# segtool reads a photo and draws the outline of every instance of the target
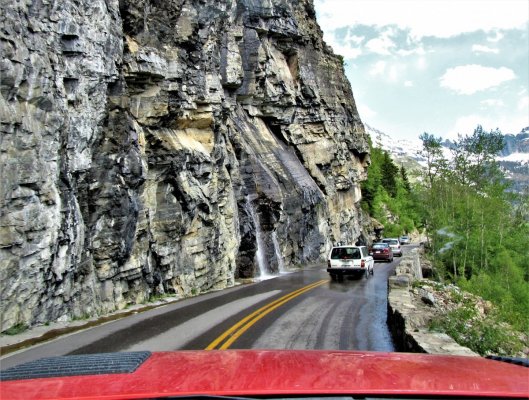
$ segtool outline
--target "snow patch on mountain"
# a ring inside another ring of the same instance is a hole
[[[516,152],[503,157],[497,157],[496,160],[500,162],[504,161],[505,162],[517,162],[523,165],[529,164],[529,153],[522,153]]]
[[[419,139],[415,140],[399,139],[392,138],[387,134],[373,127],[366,123],[364,123],[366,132],[370,135],[373,145],[387,151],[394,161],[401,164],[405,162],[410,163],[414,162],[422,167],[426,166],[426,160],[422,155],[422,141]]]

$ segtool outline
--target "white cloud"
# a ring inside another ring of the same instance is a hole
[[[419,57],[416,62],[416,68],[420,70],[425,70],[427,67],[427,62],[425,57]]]
[[[392,82],[396,82],[399,80],[400,72],[400,66],[396,65],[391,65],[388,71],[387,78]]]
[[[391,38],[393,34],[393,29],[386,29],[378,38],[372,39],[366,43],[365,47],[372,52],[383,55],[391,55],[390,49],[397,47],[395,43]]]
[[[494,43],[496,43],[500,41],[504,36],[504,34],[500,32],[496,31],[495,30],[493,38],[492,36],[487,38],[487,41]]]
[[[453,128],[443,137],[450,139],[457,139],[458,134],[465,136],[466,135],[471,135],[476,127],[481,124],[485,130],[489,130],[484,123],[484,117],[479,115],[469,115],[458,118],[456,121]]]
[[[407,87],[412,87],[414,86],[413,81],[408,80],[404,82],[404,86]]]
[[[485,99],[487,100],[483,100],[479,103],[486,107],[493,107],[495,108],[500,107],[504,107],[505,105],[505,103],[500,99]]]
[[[346,44],[353,44],[357,46],[359,46],[365,39],[365,37],[352,34],[350,30],[348,30],[346,35],[343,41]]]
[[[407,49],[400,49],[396,51],[397,54],[401,56],[407,56],[415,54],[424,55],[425,53],[424,48],[420,47],[415,47],[417,48]]]
[[[370,50],[371,52],[383,55],[391,55],[389,49],[395,47],[395,43],[387,37],[379,37],[381,38],[370,39],[366,44],[366,48]]]
[[[396,63],[389,63],[385,61],[381,60],[373,64],[370,69],[369,74],[374,77],[382,77],[386,81],[392,83],[400,82],[399,80],[405,71],[405,65]]]
[[[475,53],[491,53],[498,54],[499,52],[499,50],[497,49],[488,47],[483,45],[476,44],[472,46],[472,51]]]
[[[443,138],[450,139],[457,139],[459,133],[463,136],[472,134],[477,125],[481,125],[485,131],[493,130],[498,128],[503,134],[515,134],[520,132],[524,127],[529,126],[529,116],[513,116],[504,114],[500,116],[487,114],[487,115],[472,114],[470,115],[462,116],[457,119],[452,129],[443,135]]]
[[[354,59],[363,54],[361,48],[352,46],[350,41],[343,43],[343,41],[337,39],[333,32],[325,36],[326,43],[332,47],[335,53],[342,55],[346,59]]]
[[[329,31],[325,39],[327,43],[331,45],[335,51],[345,56],[349,51],[354,51],[355,58],[362,54],[362,50],[367,53],[372,53],[385,56],[390,55],[394,53],[404,57],[416,54],[421,56],[426,54],[422,44],[407,37],[406,44],[408,48],[397,49],[399,47],[393,38],[399,32],[395,29],[391,27],[386,27],[378,36],[366,41],[366,36],[362,36],[354,34],[352,29],[348,29],[344,37],[337,37],[337,31]]]
[[[382,61],[378,61],[374,64],[373,65],[370,71],[370,75],[375,76],[382,75],[385,73],[387,64],[386,62],[381,60]]]
[[[448,69],[440,79],[440,83],[441,87],[445,87],[454,91],[459,94],[464,94],[468,95],[497,86],[504,82],[514,79],[516,76],[511,69],[504,67],[498,68],[486,67],[479,65],[474,64],[470,65],[466,65]]]
[[[529,114],[529,96],[525,96],[520,99],[517,106],[518,110],[525,111]]]
[[[448,37],[463,33],[481,30],[490,31],[497,29],[511,29],[521,27],[529,21],[529,2],[525,0],[489,0],[485,1],[467,0],[450,1],[438,0],[419,1],[415,0],[315,0],[315,4],[318,11],[318,21],[324,32],[341,27],[357,24],[385,26],[394,24],[398,22],[400,27],[409,28],[413,36],[419,37],[426,36]]]
[[[362,104],[358,105],[357,104],[358,111],[360,116],[363,121],[368,120],[374,118],[377,114],[376,112],[366,105]]]

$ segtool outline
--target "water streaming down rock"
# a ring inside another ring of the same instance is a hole
[[[284,264],[283,257],[281,252],[280,245],[278,240],[276,231],[275,230],[272,234],[272,240],[274,245],[274,249],[278,266],[278,270],[280,274],[286,272]]]
[[[260,221],[254,206],[249,195],[246,198],[246,203],[248,211],[252,218],[255,228],[256,245],[257,247],[256,253],[255,253],[260,273],[259,279],[263,280],[272,278],[273,276],[269,271],[268,263],[265,256],[265,243],[263,239],[263,233],[261,227]]]

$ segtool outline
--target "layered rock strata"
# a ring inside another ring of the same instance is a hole
[[[146,300],[154,294],[175,293],[184,297],[233,285],[236,279],[322,259],[334,241],[363,241],[359,186],[369,161],[367,140],[341,61],[323,42],[311,0],[234,0],[230,1],[204,0],[67,0],[59,2],[41,0],[9,2],[2,0],[0,86],[1,139],[0,146],[0,262],[2,331],[20,323],[28,325],[104,313]]]

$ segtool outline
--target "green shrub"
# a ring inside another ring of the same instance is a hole
[[[21,333],[25,331],[29,328],[26,324],[20,323],[19,323],[2,332],[2,334],[11,335],[15,335]]]
[[[527,331],[529,326],[529,315],[526,310],[529,310],[529,283],[524,280],[521,272],[516,268],[510,267],[506,264],[505,271],[492,274],[482,272],[474,276],[469,280],[460,280],[459,285],[465,290],[475,294],[495,304],[498,309],[498,319],[508,323],[520,331]]]
[[[430,325],[430,330],[445,333],[452,337],[456,342],[483,356],[490,354],[510,356],[516,355],[523,350],[523,345],[514,333],[509,332],[506,326],[500,323],[496,315],[487,316],[483,319],[478,318],[478,314],[475,308],[469,305],[466,305],[433,320]]]

